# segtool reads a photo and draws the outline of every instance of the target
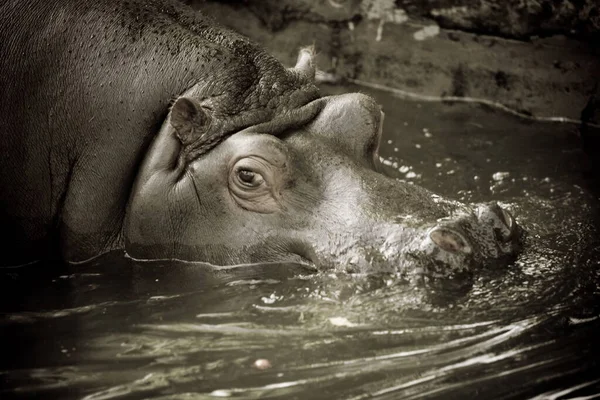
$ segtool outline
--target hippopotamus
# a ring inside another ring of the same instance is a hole
[[[340,268],[349,271],[368,271],[380,268],[409,273],[448,276],[512,257],[518,252],[521,230],[509,212],[494,203],[469,205],[443,198],[423,188],[395,180],[378,172],[378,151],[384,116],[374,98],[358,93],[322,97],[315,81],[315,57],[310,48],[300,50],[296,66],[287,68],[248,39],[217,24],[206,16],[174,0],[98,0],[87,2],[72,0],[16,0],[0,4],[0,84],[3,93],[0,105],[0,149],[1,221],[4,234],[1,264],[18,265],[55,257],[76,265],[110,251],[120,250],[133,259],[199,261],[219,266],[267,262],[297,263],[319,269]]]

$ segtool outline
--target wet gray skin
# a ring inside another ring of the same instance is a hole
[[[2,265],[19,265],[54,256],[73,263],[86,262],[103,253],[119,249],[137,259],[179,259],[225,265],[262,262],[301,263],[310,267],[366,272],[389,271],[448,276],[515,254],[519,231],[510,215],[496,206],[466,206],[438,198],[426,189],[392,180],[375,171],[383,118],[379,106],[370,98],[361,94],[321,97],[314,82],[315,68],[312,50],[301,51],[295,68],[287,68],[250,41],[174,0],[144,0],[114,1],[37,0],[0,3],[0,49],[0,84],[5,94],[0,99],[0,188],[0,224],[5,234]]]
[[[360,94],[347,94],[315,100],[323,103],[321,113],[309,125],[274,135],[261,132],[260,127],[248,129],[230,137],[208,153],[187,164],[178,160],[180,145],[177,139],[178,129],[185,129],[189,116],[202,120],[203,109],[189,97],[181,97],[174,105],[139,174],[129,207],[126,227],[127,251],[132,257],[145,259],[166,258],[207,261],[219,265],[272,261],[300,262],[312,266],[357,272],[393,272],[408,276],[448,277],[471,272],[484,265],[506,261],[518,251],[521,232],[512,216],[496,204],[467,205],[444,199],[421,187],[392,179],[376,172],[377,152],[383,121],[383,114],[373,98]]]

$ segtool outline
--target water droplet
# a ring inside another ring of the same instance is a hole
[[[254,367],[260,370],[263,370],[271,368],[272,366],[269,360],[267,359],[257,359],[253,364]]]

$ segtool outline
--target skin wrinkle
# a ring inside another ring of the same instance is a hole
[[[202,201],[200,196],[200,192],[198,187],[195,181],[194,174],[193,174],[188,170],[186,170],[186,174],[192,183],[192,184],[194,187],[194,192],[198,201],[198,203],[196,204],[201,205],[202,203]]]
[[[279,116],[272,120],[259,124],[247,129],[258,131],[275,135],[282,134],[288,130],[306,123],[323,107],[321,102],[316,103],[312,102],[303,107],[309,109],[305,111],[303,108],[293,110],[289,109],[282,111]],[[198,141],[189,145],[184,151],[186,153],[185,158],[187,163],[193,162],[196,159],[213,148],[235,132],[225,132],[219,135],[207,135],[206,139]],[[232,119],[236,121],[244,118],[244,112]]]
[[[173,188],[171,194],[175,197],[175,201],[169,201],[170,209],[168,220],[171,228],[170,237],[176,238],[179,231],[177,228],[180,224],[182,231],[184,228],[185,215],[180,212],[179,205],[180,201],[185,197],[179,194],[181,187],[185,182],[183,181],[178,181]],[[188,176],[194,188],[194,192],[197,197],[197,207],[201,208],[202,204],[201,199],[192,174]],[[172,240],[172,257],[176,257],[179,252],[177,246],[177,240]],[[174,215],[179,217],[179,224],[176,223],[172,217]],[[176,204],[178,207],[174,208]]]
[[[252,95],[256,93],[259,86],[260,88],[260,79],[257,75],[256,66],[252,65],[255,69],[252,71],[247,71],[248,75],[251,75],[253,78],[248,82],[248,86],[240,93],[240,96],[243,100],[244,105]],[[251,105],[248,111],[254,110]],[[256,81],[258,78],[258,84]]]

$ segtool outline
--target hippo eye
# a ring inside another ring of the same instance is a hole
[[[236,160],[230,167],[229,171],[228,186],[230,194],[240,207],[247,210],[262,213],[273,213],[280,209],[279,201],[281,182],[281,170],[275,166],[271,160],[258,156],[252,155]]]
[[[251,192],[255,192],[259,189],[269,191],[269,188],[272,184],[272,169],[270,163],[266,160],[260,157],[250,156],[238,160],[232,168],[230,174],[230,186],[237,191],[247,192],[249,196]]]
[[[237,172],[237,176],[240,183],[246,186],[251,187],[257,187],[264,183],[264,178],[260,174],[255,172],[248,169],[239,169]]]

